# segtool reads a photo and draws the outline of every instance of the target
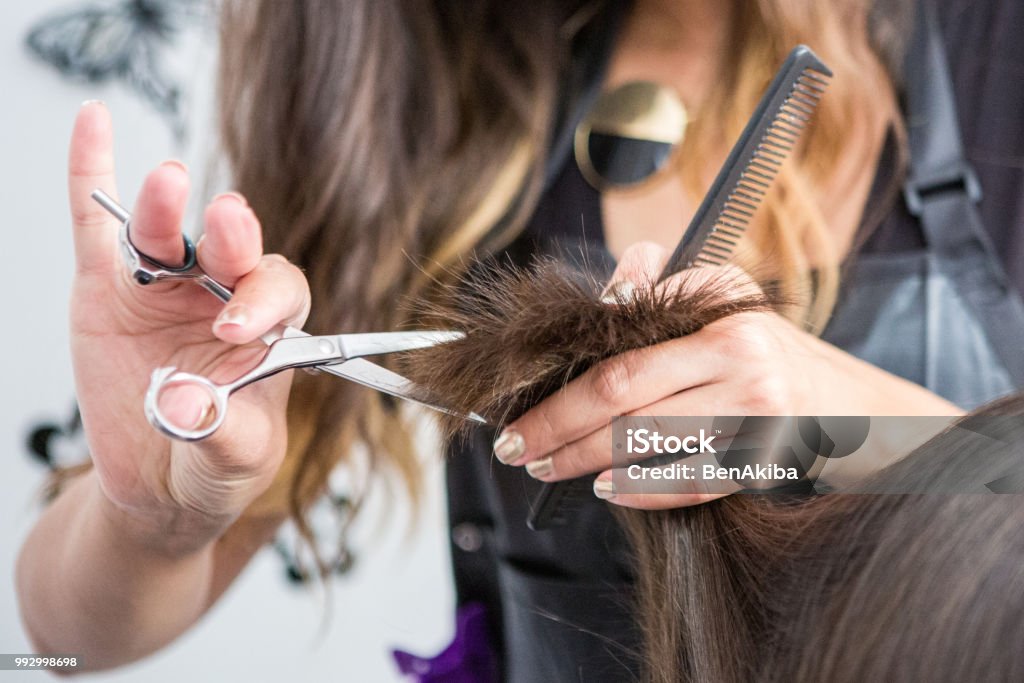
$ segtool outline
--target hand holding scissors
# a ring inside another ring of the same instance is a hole
[[[312,336],[293,327],[278,325],[261,337],[270,348],[259,364],[231,382],[218,384],[202,376],[167,367],[155,369],[145,399],[145,413],[151,424],[165,434],[181,440],[194,441],[207,437],[219,428],[226,416],[228,398],[234,392],[251,383],[285,370],[296,368],[313,368],[333,374],[399,398],[412,401],[436,410],[452,413],[449,408],[424,401],[413,383],[400,375],[369,361],[363,357],[424,348],[461,338],[462,333],[450,331],[422,331]],[[181,266],[170,266],[150,257],[135,247],[130,236],[131,215],[101,189],[92,193],[93,198],[120,222],[119,243],[124,261],[133,279],[142,286],[161,281],[186,280],[194,281],[226,304],[231,299],[233,291],[205,273],[197,262],[195,246],[184,234],[185,259]],[[186,385],[205,391],[210,401],[210,407],[202,423],[192,428],[181,428],[167,418],[161,409],[161,399],[167,390]],[[485,422],[477,414],[470,414],[465,418]]]

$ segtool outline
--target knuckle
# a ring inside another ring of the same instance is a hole
[[[553,420],[548,410],[539,410],[535,411],[536,422],[534,426],[540,438],[543,442],[547,443],[554,439],[558,433],[558,426]],[[526,436],[526,443],[536,445],[536,437]],[[523,428],[519,431],[529,431],[529,423],[519,425]]]
[[[729,358],[742,359],[744,363],[760,362],[767,359],[769,355],[769,346],[762,329],[747,316],[737,315],[722,320],[713,324],[707,328],[710,335],[714,337],[720,348],[721,353]]]
[[[647,241],[640,241],[629,246],[624,250],[619,262],[619,267],[616,269],[617,273],[624,273],[628,275],[627,279],[640,280],[653,277],[657,274],[651,271],[664,259],[666,250],[658,244]]]
[[[594,393],[600,402],[613,406],[620,405],[630,395],[634,382],[635,370],[633,362],[626,356],[621,356],[604,361],[597,365],[593,371],[592,384]]]
[[[649,241],[640,241],[630,245],[623,251],[622,260],[639,261],[645,261],[652,257],[659,257],[666,251],[663,247],[656,243]]]
[[[746,408],[754,414],[763,415],[777,415],[785,411],[787,403],[786,397],[787,393],[786,383],[774,374],[764,373],[746,383],[745,400]]]

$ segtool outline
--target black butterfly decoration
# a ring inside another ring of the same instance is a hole
[[[81,416],[76,404],[67,419],[62,421],[47,421],[38,423],[30,427],[26,440],[29,453],[39,462],[51,470],[55,470],[80,464],[88,459],[88,453],[82,428]]]
[[[272,546],[285,564],[285,576],[291,583],[302,584],[310,582],[317,574],[316,558],[313,553],[317,553],[324,563],[327,571],[336,575],[344,575],[351,571],[356,558],[351,546],[350,535],[351,525],[356,516],[359,500],[331,490],[311,506],[309,520],[316,543],[316,548],[311,548],[301,539],[295,526],[289,522],[279,532]]]
[[[164,74],[160,54],[189,21],[197,21],[206,15],[207,0],[121,0],[115,4],[88,6],[44,18],[32,27],[26,38],[28,48],[35,55],[55,67],[63,76],[90,83],[103,83],[116,79],[128,85],[166,117],[177,139],[184,140],[185,129],[181,89]]]

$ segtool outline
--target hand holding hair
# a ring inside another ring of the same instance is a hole
[[[618,505],[651,510],[697,504],[723,495],[694,490],[677,493],[614,495],[611,469],[611,420],[620,415],[812,415],[957,414],[961,411],[926,390],[869,365],[797,328],[773,309],[773,300],[744,272],[735,268],[698,268],[680,273],[656,286],[652,285],[669,254],[657,245],[642,242],[626,250],[604,293],[593,282],[575,286],[572,277],[548,262],[529,272],[495,273],[471,280],[466,289],[432,311],[444,324],[467,331],[466,340],[407,357],[405,370],[412,379],[454,405],[474,410],[506,424],[495,443],[495,456],[509,466],[524,466],[534,478],[550,483],[599,472],[594,493]]]
[[[663,683],[703,681],[1019,680],[1024,668],[1014,637],[1021,630],[1021,508],[1013,495],[740,495],[697,506],[712,497],[698,492],[610,497],[616,510],[629,540],[636,573],[634,610],[642,635],[643,679]],[[498,424],[511,420],[495,448],[513,466],[527,466],[537,478],[554,481],[598,470],[607,482],[610,441],[606,425],[617,414],[866,414],[956,413],[956,408],[923,390],[850,357],[803,332],[771,310],[772,299],[736,270],[690,270],[660,288],[649,285],[664,252],[642,245],[627,251],[605,296],[597,283],[552,261],[540,261],[532,270],[488,271],[449,293],[431,312],[445,324],[468,332],[465,339],[407,356],[402,370],[455,406],[477,410]],[[1006,463],[1019,462],[1024,399],[1017,395],[978,413],[1019,416],[989,424],[984,421],[940,434],[902,460],[873,475],[872,482],[909,487],[970,487],[991,481]],[[446,422],[450,433],[467,427],[454,420]],[[1003,457],[992,457],[993,444],[1003,444]]]

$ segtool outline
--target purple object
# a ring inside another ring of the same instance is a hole
[[[453,641],[438,655],[428,658],[420,657],[401,650],[393,650],[392,655],[401,673],[416,683],[498,683],[496,660],[489,641],[485,607],[479,603],[469,603],[456,610],[456,632]]]

